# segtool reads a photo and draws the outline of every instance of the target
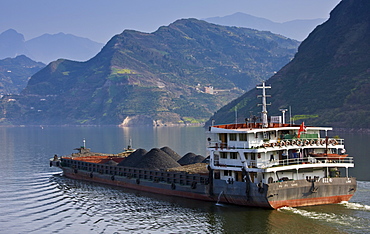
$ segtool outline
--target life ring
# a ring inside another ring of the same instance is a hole
[[[176,189],[176,186],[173,182],[171,185],[171,189],[174,190]]]
[[[292,145],[296,145],[296,140],[292,140]]]
[[[318,147],[321,143],[321,142],[318,138],[318,140],[316,140],[316,144]]]
[[[332,142],[331,142],[333,146],[337,145],[338,144],[337,140],[333,139]]]
[[[296,146],[301,146],[302,145],[302,141],[301,140],[297,140],[296,144],[298,145]]]
[[[325,145],[326,144],[326,140],[324,139],[322,140],[321,141],[321,145]]]
[[[308,141],[310,140],[305,140],[304,143],[305,147],[307,144],[308,146],[310,142]]]
[[[136,184],[140,184],[140,179],[138,177],[136,180]]]
[[[282,141],[281,144],[282,147],[286,145],[285,141]]]
[[[290,141],[286,141],[286,146],[292,145],[291,144],[291,142]]]
[[[264,142],[263,147],[265,147],[265,148],[269,146],[269,143],[265,143]]]
[[[193,181],[191,185],[192,190],[193,189],[196,189],[197,183],[196,181]]]
[[[313,139],[311,140],[310,141],[310,145],[312,146],[315,142]]]

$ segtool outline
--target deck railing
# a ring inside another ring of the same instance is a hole
[[[263,161],[259,165],[258,163],[258,167],[264,167],[262,168],[281,166],[295,165],[304,164],[319,164],[323,163],[336,164],[346,164],[350,163],[350,164],[354,163],[354,161],[353,157],[338,158],[324,157],[308,157],[304,158],[295,158],[279,160]]]
[[[217,150],[222,149],[220,150],[227,149],[240,149],[263,148],[271,148],[275,147],[280,148],[284,147],[288,148],[301,147],[325,147],[327,143],[329,145],[327,146],[344,145],[344,139],[340,139],[330,138],[327,140],[324,138],[305,138],[301,139],[293,139],[275,140],[271,140],[267,141],[257,140],[242,142],[238,142],[234,141],[228,143],[224,142],[209,142],[208,148],[214,148]]]

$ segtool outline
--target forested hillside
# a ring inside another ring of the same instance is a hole
[[[9,58],[0,60],[0,95],[18,94],[25,88],[30,77],[47,65],[40,62],[36,62],[25,56],[22,55],[15,58]]]

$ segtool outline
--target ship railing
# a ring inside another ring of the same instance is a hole
[[[278,143],[278,145],[289,146],[289,145],[294,146],[325,146],[326,144],[331,145],[344,145],[344,139],[332,138],[328,138],[326,141],[326,138],[319,138],[315,137],[317,138],[297,138],[287,139],[283,139],[273,142],[274,143]]]
[[[228,143],[224,142],[208,142],[208,148],[214,148],[217,150],[222,149],[220,150],[227,149],[239,149],[260,148],[283,147],[305,147],[303,146],[311,147],[309,146],[316,147],[314,146],[321,147],[325,147],[327,143],[331,147],[338,145],[344,145],[344,139],[329,138],[326,142],[325,138],[297,138],[293,139],[273,140],[265,141],[261,140],[257,140],[241,142],[232,142]]]
[[[260,165],[260,167],[265,167],[286,166],[291,165],[310,164],[323,164],[321,163],[330,164],[347,164],[349,163],[353,165],[354,161],[353,157],[338,158],[324,157],[306,157],[304,158],[294,158],[279,160],[267,160],[263,161]]]

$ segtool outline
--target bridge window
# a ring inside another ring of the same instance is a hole
[[[239,141],[247,141],[247,134],[245,133],[240,133],[239,136]]]
[[[237,152],[230,152],[230,159],[237,159]]]
[[[229,134],[229,137],[230,141],[236,141],[237,139],[237,134],[233,133]]]
[[[220,152],[220,158],[227,159],[227,153],[225,152]]]

